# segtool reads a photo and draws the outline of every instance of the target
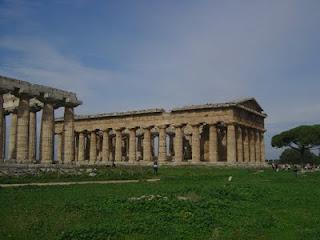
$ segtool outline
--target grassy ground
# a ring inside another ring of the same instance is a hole
[[[243,169],[213,168],[202,167],[168,168],[162,167],[160,171],[161,182],[151,183],[146,182],[127,184],[36,187],[25,187],[10,189],[0,189],[0,239],[139,239],[282,239],[320,239],[320,172],[310,173],[296,178],[292,172],[280,172],[276,173],[269,170],[262,171]],[[145,170],[145,176],[149,175],[149,170]],[[232,175],[232,182],[227,180]]]

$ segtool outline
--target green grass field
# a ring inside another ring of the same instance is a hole
[[[320,172],[310,173],[297,177],[291,172],[274,172],[267,170],[198,167],[168,168],[162,167],[159,174],[161,181],[152,183],[147,182],[124,184],[33,187],[25,187],[5,189],[0,189],[0,239],[59,239],[63,240],[88,239],[244,239],[302,239],[320,239]],[[144,177],[150,176],[150,169],[139,170]],[[117,171],[124,171],[119,169],[113,172],[112,176],[117,176]],[[128,174],[121,173],[123,178],[128,179]],[[232,175],[232,182],[227,180]],[[1,182],[9,182],[2,178]],[[101,180],[103,176],[97,178]]]

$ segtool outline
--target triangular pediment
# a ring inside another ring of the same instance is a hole
[[[262,108],[256,100],[255,98],[247,98],[243,99],[236,101],[236,103],[243,106],[247,108],[249,108],[255,111],[259,112],[263,112],[263,109]]]

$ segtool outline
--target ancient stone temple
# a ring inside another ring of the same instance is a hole
[[[75,136],[75,161],[81,164],[109,164],[113,162],[119,164],[150,164],[156,160],[161,164],[175,165],[186,164],[239,165],[264,165],[264,119],[266,115],[263,110],[254,98],[248,98],[227,103],[198,105],[175,108],[169,111],[162,109],[154,109],[137,111],[81,116],[76,116],[74,124]],[[56,134],[63,135],[66,124],[64,119],[56,119]],[[61,147],[58,151],[58,157],[63,156]],[[64,160],[59,157],[59,161]]]
[[[54,112],[56,108],[64,107],[64,125],[63,129],[64,153],[64,160],[66,163],[74,161],[74,108],[82,103],[77,99],[76,94],[69,92],[41,85],[33,84],[28,82],[0,76],[0,162],[15,163],[25,164],[36,163],[52,163],[54,159],[55,125],[55,121]],[[11,120],[9,135],[7,138],[6,123],[6,117],[10,115]],[[42,111],[41,124],[37,124],[37,112]],[[37,129],[40,129],[40,138],[37,137]],[[9,147],[6,146],[6,139],[9,138]]]
[[[74,115],[74,108],[81,104],[74,93],[0,76],[0,162],[10,164],[17,164],[48,165],[52,164],[75,165],[103,165],[120,164],[127,165],[148,165],[157,160],[159,164],[176,165],[232,165],[257,166],[264,165],[264,120],[266,116],[261,107],[253,97],[230,102],[217,104],[193,105],[170,110],[158,109],[91,115]],[[54,110],[60,107],[64,107],[64,117],[55,119]],[[10,115],[10,129],[6,132],[6,119]],[[37,112],[41,113],[41,123],[37,124]]]

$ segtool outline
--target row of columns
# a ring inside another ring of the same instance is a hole
[[[264,162],[264,148],[263,131],[256,129],[248,128],[234,124],[228,124],[225,129],[226,133],[227,157],[227,163],[237,163],[247,162],[256,163]],[[114,129],[115,137],[115,142],[114,159],[111,159],[110,154],[111,149],[110,144],[110,129],[104,130],[102,134],[102,141],[101,158],[102,162],[107,162],[113,160],[117,162],[122,161],[122,132],[125,128]],[[85,150],[86,146],[85,135],[85,131],[79,132],[78,145],[73,149],[77,149],[77,160],[80,162],[87,160],[92,163],[99,161],[97,154],[97,130],[89,132],[90,139],[89,154],[89,159],[85,159],[86,157]],[[174,162],[179,163],[184,160],[184,128],[186,124],[174,125],[174,137],[173,141],[174,157]],[[218,162],[222,160],[219,157],[218,130],[219,126],[216,124],[209,124],[209,138],[208,145],[209,157],[208,162]],[[201,152],[200,130],[201,124],[192,125],[192,136],[191,140],[192,156],[191,162],[198,163],[201,161],[200,151]],[[157,126],[159,139],[158,152],[158,162],[167,162],[167,131],[168,125]],[[151,130],[153,126],[144,128],[143,139],[143,161],[153,161],[152,151]],[[138,161],[137,154],[137,147],[138,149],[136,128],[129,128],[129,137],[128,141],[129,145],[128,151],[129,155],[128,161],[132,163]],[[58,150],[60,153],[62,150]]]
[[[64,155],[56,156],[64,163],[69,163],[75,160],[74,143],[74,108],[77,104],[66,103],[58,102],[53,99],[42,97],[43,106],[42,113],[39,148],[39,160],[36,159],[37,153],[37,112],[42,109],[38,106],[34,108],[30,106],[30,99],[34,97],[26,94],[21,94],[19,97],[19,104],[17,108],[11,112],[11,122],[9,138],[9,144],[8,161],[19,163],[45,163],[50,164],[54,162],[55,130],[55,123],[54,110],[60,106],[64,106],[64,119],[63,138],[59,139],[58,144],[59,149],[63,148],[64,150],[59,153]],[[1,163],[4,159],[4,144],[6,137],[4,133],[5,129],[3,126],[5,122],[5,118],[3,106],[3,92],[0,96],[0,143]]]

